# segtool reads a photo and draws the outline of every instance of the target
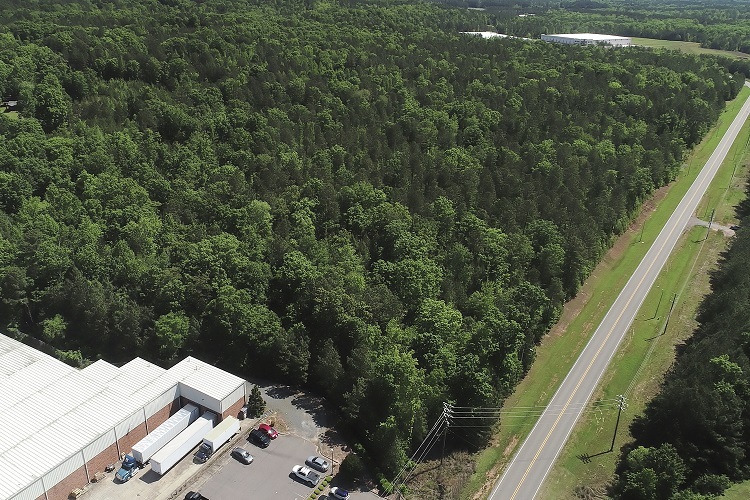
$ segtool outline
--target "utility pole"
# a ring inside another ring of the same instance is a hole
[[[443,403],[444,408],[443,411],[443,415],[445,419],[445,428],[443,434],[443,441],[442,445],[441,462],[440,461],[441,468],[443,463],[445,450],[446,440],[448,430],[450,422],[450,418],[452,415],[452,406],[447,403]]]
[[[674,294],[673,297],[672,303],[665,323],[664,329],[661,335],[665,334],[667,329],[668,324],[674,307],[677,295],[678,294]]]
[[[609,451],[612,452],[614,448],[616,436],[619,425],[621,413],[627,406],[626,398],[622,395],[618,395],[618,411],[615,430],[613,436],[611,446]]]
[[[643,223],[639,238],[639,242],[643,242],[642,241],[643,232],[645,228],[645,223],[646,221],[644,219],[644,223]]]
[[[704,239],[704,240],[707,239],[711,229],[711,227],[715,212],[715,209],[712,209],[711,215],[710,218],[708,225],[707,233]]]

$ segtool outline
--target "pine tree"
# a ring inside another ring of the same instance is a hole
[[[248,415],[255,417],[258,417],[264,413],[266,407],[266,403],[259,388],[256,384],[251,391],[248,401]]]

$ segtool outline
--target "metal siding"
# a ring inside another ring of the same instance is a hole
[[[218,401],[222,400],[244,382],[243,379],[209,364],[192,357],[188,357],[167,371],[172,374],[180,381],[181,385],[190,387]]]
[[[100,437],[84,448],[84,457],[87,462],[92,459],[115,442],[115,437],[114,430],[111,430],[101,435]]]
[[[244,398],[244,384],[242,384],[231,393],[227,397],[222,400],[221,405],[221,414],[228,409],[239,400]]]
[[[143,423],[145,422],[143,415],[143,411],[139,409],[131,415],[118,424],[116,426],[115,431],[118,438],[121,438]]]
[[[44,484],[48,491],[60,482],[75,472],[79,468],[84,466],[83,458],[80,452],[76,452],[73,456],[63,461],[56,467],[43,476]]]
[[[166,406],[171,405],[174,400],[178,397],[177,387],[175,386],[163,393],[156,398],[145,405],[146,413],[146,418],[149,418]]]
[[[37,480],[23,490],[12,496],[9,500],[35,500],[40,496],[44,495],[44,490],[41,480]]]
[[[21,492],[35,481],[39,481],[39,478],[31,475],[29,470],[21,465],[0,458],[0,470],[4,479],[0,484],[0,499],[12,498],[12,496]],[[40,494],[44,493],[42,488]]]
[[[180,383],[181,394],[182,396],[199,405],[214,412],[221,413],[221,401],[208,395],[195,388]]]

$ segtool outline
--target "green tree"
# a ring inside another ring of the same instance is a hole
[[[44,77],[41,83],[37,85],[34,91],[34,100],[35,104],[34,115],[40,121],[45,132],[51,132],[56,130],[66,123],[71,111],[71,105],[70,98],[65,92],[57,78],[53,74],[49,74]]]
[[[247,406],[247,411],[249,416],[257,418],[261,416],[264,412],[266,408],[266,403],[260,390],[258,386],[254,385],[249,396]]]

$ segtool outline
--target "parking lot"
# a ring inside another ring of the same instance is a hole
[[[303,465],[308,456],[316,454],[316,450],[313,444],[298,437],[289,435],[276,438],[265,450],[246,442],[243,447],[255,457],[251,465],[243,465],[226,454],[222,459],[222,467],[202,485],[196,485],[202,494],[212,500],[217,499],[252,498],[262,499],[278,498],[291,499],[308,497],[312,491],[310,487],[292,478],[291,473],[293,465]]]
[[[326,436],[330,433],[323,410],[314,398],[291,390],[269,386],[264,389],[268,406],[268,412],[280,425],[281,435],[270,443],[268,448],[262,449],[247,441],[248,432],[258,423],[252,419],[241,421],[240,432],[203,465],[192,459],[194,450],[163,476],[159,476],[147,466],[134,478],[123,484],[115,481],[113,472],[109,473],[99,482],[88,486],[81,500],[119,500],[125,498],[149,500],[182,500],[188,491],[198,491],[211,500],[234,500],[238,498],[261,500],[276,498],[292,500],[306,500],[314,489],[294,478],[291,472],[294,465],[303,465],[307,456],[320,455],[331,461],[332,447],[337,446],[334,465],[335,473],[343,457],[342,444],[330,442]],[[234,447],[243,447],[255,457],[251,465],[243,465],[231,457],[230,452]],[[352,500],[376,499],[377,495],[368,491],[351,491],[349,484],[343,484],[334,476],[330,486],[342,486],[350,490]],[[320,499],[326,499],[327,488]]]

